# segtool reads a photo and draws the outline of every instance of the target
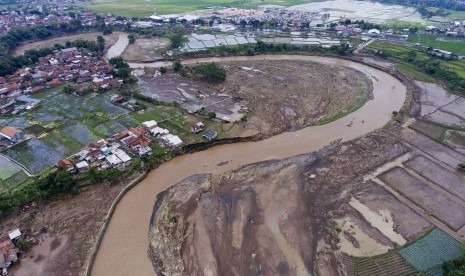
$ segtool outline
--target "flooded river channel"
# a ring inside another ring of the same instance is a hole
[[[117,207],[105,234],[92,270],[92,275],[156,275],[147,254],[149,244],[148,239],[149,223],[156,195],[166,189],[187,177],[194,174],[211,173],[216,174],[231,170],[250,163],[273,159],[283,158],[314,151],[319,149],[338,139],[349,140],[365,134],[382,127],[391,119],[392,112],[401,108],[405,100],[406,94],[406,88],[401,82],[388,74],[360,63],[335,58],[287,55],[264,55],[262,56],[248,56],[184,60],[183,64],[193,64],[198,62],[248,60],[305,60],[351,67],[364,73],[372,79],[374,88],[374,98],[358,110],[340,119],[325,125],[310,127],[294,132],[287,132],[262,141],[232,144],[217,146],[204,151],[177,157],[154,170],[144,180],[125,195]],[[132,68],[150,66],[157,67],[169,65],[169,63],[158,62],[147,64],[130,64]]]

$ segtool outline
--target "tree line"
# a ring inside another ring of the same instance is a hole
[[[35,179],[32,184],[24,185],[19,189],[12,191],[0,193],[0,218],[12,212],[20,210],[20,208],[26,205],[31,204],[36,201],[44,200],[51,197],[63,194],[72,193],[77,193],[77,182],[72,177],[68,171],[62,170],[58,170],[58,171],[51,173],[45,177],[41,178]]]

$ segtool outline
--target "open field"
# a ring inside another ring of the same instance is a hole
[[[125,49],[121,56],[123,57],[125,61],[132,62],[140,62],[153,61],[164,57],[160,54],[160,50],[167,48],[170,44],[169,40],[165,38],[157,37],[152,38],[137,38],[134,44],[129,44]]]
[[[95,12],[102,13],[112,13],[116,15],[120,15],[130,17],[141,17],[153,15],[155,11],[159,15],[188,12],[196,10],[200,10],[209,7],[232,7],[255,8],[260,5],[278,5],[289,6],[312,2],[318,2],[314,0],[252,0],[242,4],[238,1],[234,0],[229,0],[225,1],[221,0],[202,0],[198,1],[192,0],[179,0],[175,1],[165,0],[156,1],[152,0],[96,0],[88,4],[80,4]]]
[[[460,55],[465,55],[465,49],[463,46],[465,42],[464,38],[457,37],[443,36],[424,34],[409,34],[409,38],[408,41],[412,43],[419,43],[425,46],[439,49],[456,53]]]
[[[151,77],[153,73],[145,77],[140,77],[139,85],[143,94],[166,102],[171,102],[175,101],[190,112],[194,112],[204,108],[209,111],[214,111],[219,119],[227,118],[233,121],[246,121],[245,127],[267,135],[281,132],[287,129],[297,129],[312,124],[326,123],[344,116],[360,107],[368,100],[371,89],[371,85],[366,77],[357,71],[337,66],[319,64],[311,62],[295,61],[238,61],[221,63],[226,70],[227,78],[225,82],[217,84],[204,82],[192,76],[182,77],[178,74],[169,73],[156,77]]]
[[[115,44],[118,39],[119,32],[114,32],[111,34],[105,36],[101,33],[94,32],[90,33],[85,33],[73,35],[67,35],[65,36],[52,38],[35,42],[25,44],[17,47],[14,52],[14,55],[19,55],[23,54],[27,50],[34,49],[38,49],[48,47],[52,47],[56,44],[60,44],[64,45],[68,41],[72,41],[80,39],[83,40],[87,40],[96,41],[98,35],[102,35],[105,40],[105,48],[107,49],[114,44]]]

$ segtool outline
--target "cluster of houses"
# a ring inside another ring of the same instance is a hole
[[[0,275],[7,275],[7,269],[12,265],[18,261],[18,254],[20,250],[16,247],[15,242],[21,237],[21,233],[19,229],[10,232],[4,235],[0,235]]]
[[[313,12],[294,9],[288,9],[279,7],[267,6],[256,10],[252,10],[233,8],[222,9],[212,12],[210,16],[214,19],[218,18],[233,24],[240,25],[244,25],[244,22],[251,26],[256,27],[258,22],[268,22],[272,23],[281,29],[308,28],[311,22],[316,20],[318,21],[330,18],[329,17],[329,13],[325,12]]]
[[[30,3],[19,7],[0,9],[0,35],[4,34],[12,28],[19,26],[30,26],[41,25],[46,27],[59,23],[69,23],[74,19],[79,20],[83,26],[95,26],[99,24],[99,21],[96,13],[88,11],[76,13],[74,18],[69,15],[69,10],[73,9],[75,1],[70,0],[68,1],[64,1],[56,2],[52,5],[47,5]],[[122,25],[131,21],[116,17],[110,14],[101,14],[100,17],[106,25]]]
[[[90,144],[69,158],[61,160],[57,163],[57,167],[73,172],[77,170],[80,174],[86,172],[91,168],[98,170],[105,170],[110,168],[123,169],[133,163],[131,156],[137,156],[152,155],[152,150],[151,146],[154,141],[162,142],[166,147],[173,148],[183,145],[183,141],[176,135],[170,134],[169,130],[159,127],[156,121],[152,120],[145,122],[134,128],[125,129],[109,138],[100,140]]]
[[[56,50],[52,53],[44,57],[39,58],[37,65],[33,68],[23,68],[19,69],[14,73],[5,77],[0,77],[0,110],[1,114],[14,114],[18,112],[15,104],[14,99],[22,95],[34,93],[71,81],[75,81],[78,83],[92,83],[88,86],[78,86],[76,93],[89,89],[96,91],[100,89],[106,90],[123,85],[123,80],[113,77],[111,73],[113,69],[113,66],[98,58],[93,56],[88,52],[84,50],[73,47],[60,50]],[[34,108],[40,103],[34,102],[23,106],[26,110]]]
[[[448,36],[459,37],[465,37],[465,20],[461,21],[459,21],[453,20],[455,21],[450,21],[450,22],[449,26],[433,26],[435,25],[426,26],[426,32],[433,34],[440,34]]]

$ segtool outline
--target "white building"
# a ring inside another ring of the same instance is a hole
[[[168,134],[161,137],[161,138],[165,144],[166,144],[170,147],[177,147],[183,144],[183,141],[177,136],[172,134]]]

